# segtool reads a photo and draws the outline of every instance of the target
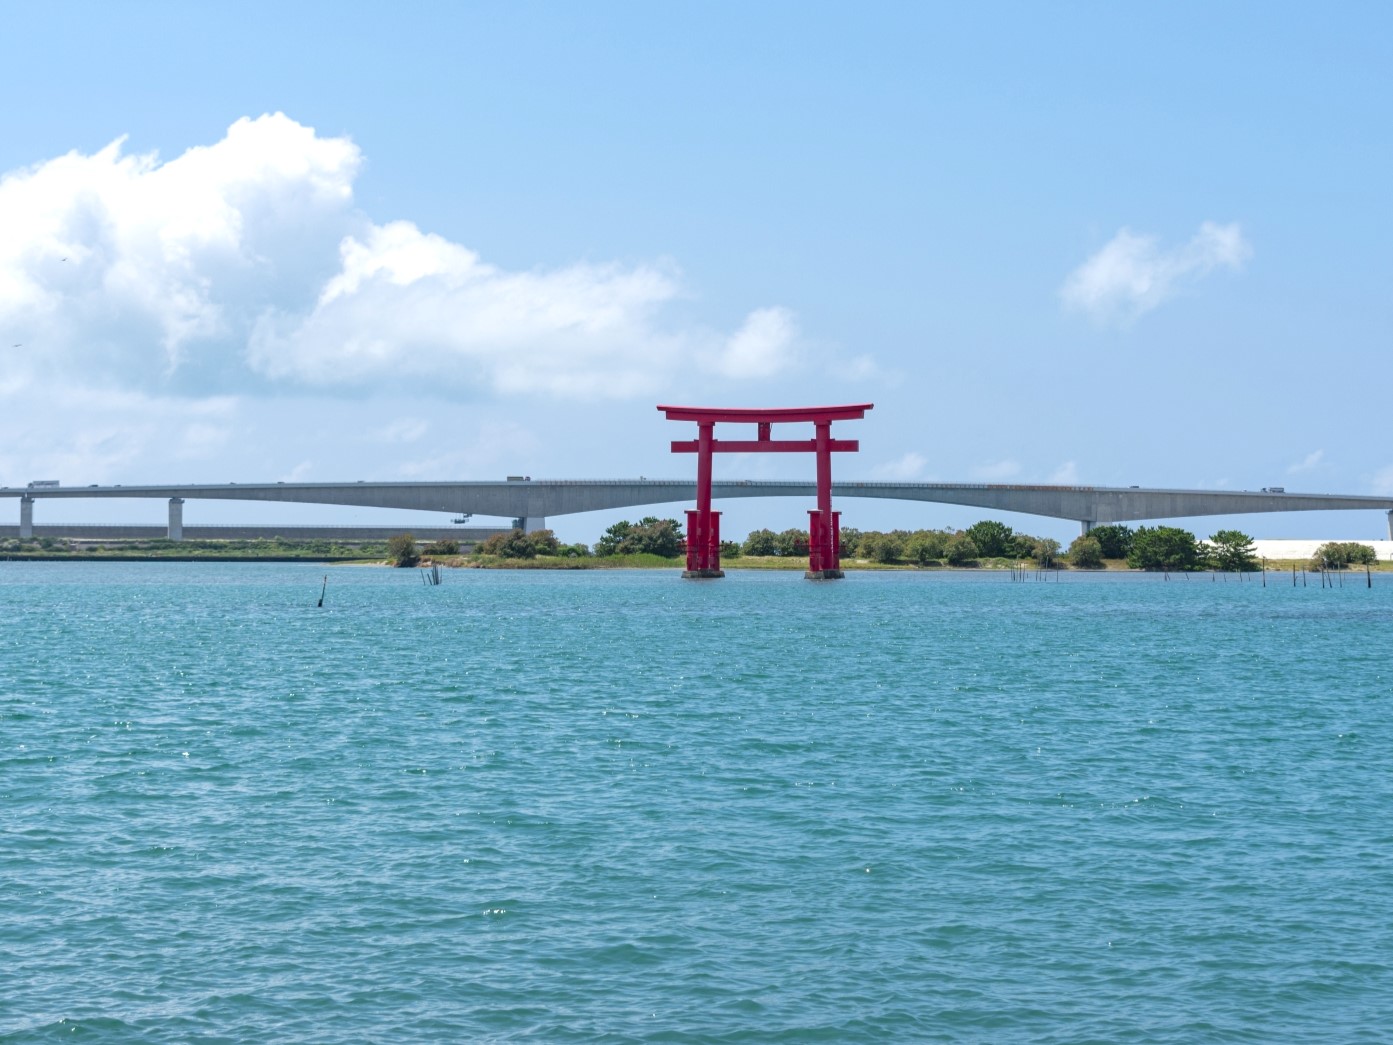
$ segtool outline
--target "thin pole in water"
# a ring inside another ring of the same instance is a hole
[[[321,595],[318,601],[318,607],[322,609],[324,602],[324,598],[327,587],[327,575],[325,575],[323,581],[321,592]]]

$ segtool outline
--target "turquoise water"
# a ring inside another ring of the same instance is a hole
[[[1005,575],[861,574],[819,585],[790,574],[734,573],[722,582],[682,582],[672,572],[556,573],[453,571],[434,589],[409,571],[333,569],[324,609],[315,609],[324,569],[297,565],[0,563],[0,1041],[732,1041],[1195,1042],[1390,1041],[1393,1016],[1393,578],[1348,578],[1343,589],[1110,575],[1014,584]]]

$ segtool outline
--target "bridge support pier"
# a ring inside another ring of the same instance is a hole
[[[168,524],[167,535],[169,540],[179,542],[183,540],[183,506],[185,502],[183,498],[175,497],[169,499],[168,512]]]
[[[1388,525],[1389,540],[1393,542],[1393,510],[1391,510],[1387,513]]]
[[[519,529],[529,534],[546,528],[546,521],[545,517],[539,516],[526,516],[513,519],[513,529]]]
[[[31,496],[23,495],[20,499],[20,510],[19,535],[21,539],[33,538],[33,508],[34,500]]]
[[[1090,533],[1091,529],[1097,524],[1093,521],[1089,520],[1081,520],[1081,535],[1086,536]]]

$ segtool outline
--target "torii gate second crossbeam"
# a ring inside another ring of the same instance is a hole
[[[861,419],[873,404],[795,408],[713,408],[658,406],[668,420],[695,421],[699,427],[697,440],[671,442],[673,453],[697,453],[697,509],[687,511],[687,562],[684,578],[707,578],[724,576],[720,563],[719,513],[711,511],[713,453],[810,452],[816,454],[817,510],[810,510],[809,566],[806,576],[811,579],[841,578],[839,515],[831,510],[831,452],[855,452],[860,448],[857,440],[833,440],[830,431],[832,421]],[[758,426],[756,440],[715,440],[713,428],[717,422],[752,423]],[[770,436],[773,423],[813,422],[815,435],[812,440],[774,439]]]

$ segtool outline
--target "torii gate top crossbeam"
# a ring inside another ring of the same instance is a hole
[[[667,420],[706,422],[762,423],[803,422],[827,422],[839,420],[862,419],[873,403],[836,406],[777,408],[711,408],[659,405],[657,409],[664,411]]]

